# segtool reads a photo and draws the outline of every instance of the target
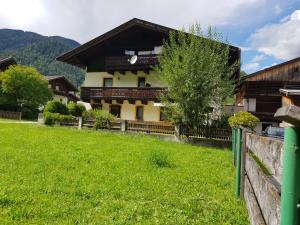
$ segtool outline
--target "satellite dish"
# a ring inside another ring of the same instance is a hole
[[[127,60],[131,63],[129,64],[135,64],[136,63],[138,58],[137,55],[133,55],[130,59]]]

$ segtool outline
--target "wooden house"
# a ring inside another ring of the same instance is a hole
[[[246,76],[243,78],[241,83],[237,86],[236,91],[236,105],[243,106],[245,111],[249,111],[260,119],[261,122],[256,130],[260,132],[264,130],[267,126],[272,125],[278,126],[279,124],[281,122],[274,118],[274,114],[278,108],[282,107],[282,99],[280,89],[300,89],[300,57],[291,60],[265,69]]]
[[[158,56],[162,50],[163,41],[168,39],[170,33],[173,29],[156,24],[138,19],[133,19],[84,44],[77,48],[58,57],[57,60],[82,68],[86,70],[85,80],[81,88],[81,100],[91,103],[93,108],[101,108],[108,111],[121,119],[128,120],[160,121],[164,119],[162,111],[163,105],[160,103],[159,96],[168,90],[161,82],[158,74],[154,71],[153,67],[158,65]],[[230,64],[240,59],[240,49],[230,45]],[[238,70],[235,78],[240,75]]]
[[[76,92],[78,92],[78,89],[69,81],[63,76],[45,76],[45,77],[48,81],[48,87],[53,91],[54,95],[54,99],[59,100],[66,104],[71,101],[76,102],[80,99],[76,96]]]

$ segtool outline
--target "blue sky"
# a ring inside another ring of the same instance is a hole
[[[101,0],[0,0],[0,28],[7,28],[31,31],[50,36],[58,35],[73,39],[79,42],[84,43],[121,24],[135,17],[177,29],[198,21],[204,28],[210,25],[214,26],[228,38],[231,44],[242,48],[242,69],[250,73],[300,56],[300,0],[183,0]]]
[[[266,15],[261,15],[261,12],[253,12],[251,16],[255,17],[251,23],[246,22],[235,25],[231,24],[222,25],[216,26],[222,33],[226,34],[231,44],[241,47],[242,51],[242,69],[248,73],[251,73],[280,63],[300,56],[300,1],[287,1],[285,2],[273,1],[268,10],[261,10]],[[286,43],[283,47],[281,43]]]

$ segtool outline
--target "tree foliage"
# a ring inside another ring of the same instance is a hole
[[[237,70],[239,65],[238,62],[231,65],[228,64],[229,58],[229,46],[226,40],[223,39],[222,35],[216,32],[214,28],[209,28],[206,33],[202,32],[200,25],[196,23],[190,27],[188,34],[184,30],[177,32],[171,32],[168,40],[163,44],[163,52],[159,59],[159,65],[156,69],[160,74],[163,82],[169,89],[169,95],[161,97],[166,107],[166,112],[176,123],[202,124],[206,122],[210,114],[214,108],[221,106],[223,101],[232,94],[233,87],[229,79]]]
[[[58,100],[52,100],[48,102],[47,103],[44,109],[44,113],[56,113],[64,115],[68,115],[70,114],[68,109],[66,105],[62,102]]]
[[[86,109],[84,105],[79,103],[69,102],[71,103],[68,103],[67,107],[70,114],[76,117],[81,117],[84,111],[85,113]]]
[[[44,78],[35,68],[25,66],[17,65],[15,66],[11,66],[4,72],[0,73],[1,90],[0,97],[0,105],[10,105],[18,109],[27,108],[34,110],[37,110],[38,107],[43,105],[52,97],[52,93],[48,88],[48,82]]]

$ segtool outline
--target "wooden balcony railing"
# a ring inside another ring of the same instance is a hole
[[[109,99],[138,100],[157,100],[161,94],[166,93],[166,88],[152,87],[142,87],[144,88],[136,87],[81,87],[81,98],[86,101],[86,100],[93,99]]]
[[[105,69],[108,71],[117,71],[144,70],[151,69],[151,67],[156,65],[158,64],[158,60],[157,55],[141,55],[143,56],[138,56],[137,60],[135,64],[131,64],[128,60],[132,57],[130,56],[116,56],[106,57],[105,60]]]

